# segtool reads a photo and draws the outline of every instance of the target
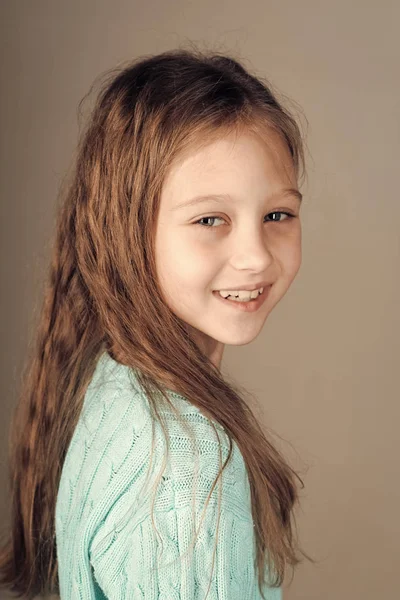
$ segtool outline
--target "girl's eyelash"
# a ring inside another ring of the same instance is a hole
[[[193,223],[201,226],[200,227],[212,229],[212,228],[217,229],[217,227],[214,227],[202,224],[201,221],[208,219],[223,219],[222,217],[216,216],[205,216],[200,219],[197,221]],[[291,213],[284,211],[274,211],[270,213],[269,212],[267,216],[273,214],[282,214],[287,215],[289,219],[291,219],[295,217],[295,215]],[[275,222],[279,223],[282,221],[269,221],[271,222]]]

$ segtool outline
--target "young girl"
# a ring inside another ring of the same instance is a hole
[[[56,593],[64,600],[114,599],[213,600],[281,599],[285,566],[299,564],[291,521],[298,496],[294,472],[263,431],[237,385],[222,376],[220,367],[224,345],[247,345],[259,335],[270,312],[287,292],[301,264],[301,243],[299,175],[304,166],[302,139],[296,122],[274,96],[265,82],[248,73],[240,63],[223,55],[182,49],[138,60],[118,72],[104,85],[79,145],[74,172],[59,213],[55,246],[37,339],[13,420],[10,440],[11,534],[0,551],[1,584],[21,596]]]

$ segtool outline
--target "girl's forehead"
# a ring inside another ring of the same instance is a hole
[[[268,194],[278,192],[279,189],[296,188],[296,177],[289,151],[283,142],[278,139],[267,144],[258,137],[245,133],[239,137],[228,136],[219,138],[203,148],[197,148],[191,155],[187,155],[181,163],[177,163],[164,182],[162,193],[164,208],[174,210],[183,210],[187,206],[191,206],[190,197],[197,202],[199,198],[209,198],[213,196],[245,195],[250,190]]]
[[[222,169],[232,167],[235,163],[244,161],[248,164],[251,159],[257,161],[267,157],[270,162],[281,163],[291,168],[292,164],[292,158],[288,146],[278,132],[270,131],[268,137],[261,136],[251,131],[244,131],[237,134],[230,133],[209,139],[198,144],[193,144],[184,154],[178,155],[168,171],[168,175],[164,180],[178,180],[190,174],[195,175],[199,172],[205,172],[209,175]]]

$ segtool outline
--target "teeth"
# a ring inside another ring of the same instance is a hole
[[[264,288],[260,288],[260,289],[252,291],[242,290],[236,291],[232,291],[220,290],[219,293],[222,297],[226,298],[230,297],[239,301],[248,301],[252,299],[256,298],[262,293]]]

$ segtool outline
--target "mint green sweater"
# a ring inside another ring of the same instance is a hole
[[[61,600],[204,600],[210,580],[215,541],[216,549],[212,580],[207,600],[261,600],[254,568],[255,544],[249,483],[243,457],[234,441],[233,462],[224,470],[219,528],[217,533],[219,483],[214,489],[200,526],[200,518],[219,467],[218,441],[209,420],[184,397],[169,390],[168,397],[179,410],[185,421],[193,425],[196,443],[190,444],[190,437],[171,409],[166,410],[167,430],[170,437],[169,457],[155,495],[154,512],[155,531],[151,516],[151,503],[157,478],[166,456],[165,439],[160,425],[155,421],[155,444],[150,479],[143,495],[142,487],[151,461],[152,421],[147,398],[133,372],[104,353],[100,358],[86,393],[81,413],[63,465],[56,505],[56,540]],[[227,458],[229,444],[226,433],[220,425],[214,422],[222,444],[222,462]],[[266,588],[264,593],[267,600],[282,600],[281,588]],[[195,532],[200,527],[192,553],[188,552]]]

